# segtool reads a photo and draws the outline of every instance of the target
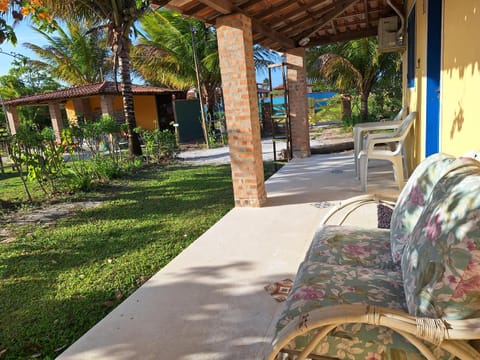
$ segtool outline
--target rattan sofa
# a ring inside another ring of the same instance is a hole
[[[476,348],[476,340],[480,338],[480,163],[470,158],[456,158],[442,154],[435,154],[423,161],[413,173],[395,204],[375,196],[365,195],[344,202],[328,214],[317,230],[304,260],[300,265],[290,293],[285,303],[285,308],[278,321],[276,334],[267,359],[314,359],[389,360],[438,359],[480,359],[480,353]],[[343,224],[343,217],[337,225],[327,225],[341,210],[348,215],[360,206],[374,202],[392,206],[393,211],[390,229],[368,229]]]

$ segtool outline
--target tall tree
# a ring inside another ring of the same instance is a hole
[[[29,63],[27,58],[18,55],[18,59],[14,61],[7,75],[0,76],[0,94],[5,99],[37,94],[59,89],[60,85],[54,81],[48,72]],[[38,125],[42,128],[51,124],[50,118],[48,110],[45,106],[35,107],[37,106],[27,106],[17,108],[22,123],[34,123]],[[3,123],[4,116],[2,112],[0,119]]]
[[[196,73],[193,57],[193,51],[192,40],[194,40],[202,89],[198,89],[201,94],[206,96],[209,111],[213,111],[215,100],[215,90],[221,82],[216,36],[215,30],[194,19],[184,19],[180,14],[165,10],[158,10],[148,14],[141,19],[142,35],[139,39],[137,44],[132,50],[132,60],[134,69],[148,82],[155,85],[183,89],[187,89],[191,87],[196,87]]]
[[[189,18],[187,19],[177,13],[163,9],[145,15],[141,20],[142,34],[137,45],[132,50],[132,58],[135,71],[151,84],[182,89],[187,89],[191,87],[196,87],[196,76],[193,53],[192,35],[199,64],[199,73],[202,85],[201,93],[206,96],[209,112],[213,112],[215,101],[215,89],[221,85],[221,80],[216,32],[213,27],[209,27],[197,20]],[[254,61],[257,69],[264,67],[273,62],[278,60],[279,56],[275,53],[256,45],[254,49]]]
[[[87,22],[70,20],[66,26],[66,30],[58,27],[53,35],[37,28],[33,29],[40,34],[48,41],[48,45],[42,46],[31,43],[24,43],[23,45],[37,54],[42,61],[30,61],[31,64],[35,65],[39,68],[44,69],[57,79],[65,82],[70,85],[83,85],[103,81],[104,76],[112,72],[111,62],[109,59],[109,52],[107,48],[105,32],[101,29],[90,31],[92,25]]]
[[[134,130],[136,123],[134,110],[130,63],[130,52],[131,42],[130,35],[135,32],[134,23],[148,10],[149,0],[74,0],[66,1],[44,0],[44,4],[51,12],[55,16],[66,19],[70,18],[95,20],[98,24],[97,28],[103,28],[107,30],[107,43],[111,47],[114,57],[115,70],[118,64],[120,76],[120,89],[123,101],[123,111],[128,131],[129,147],[130,154],[136,156],[141,155],[141,148],[138,136]]]
[[[316,47],[309,50],[307,57],[307,66],[310,78],[315,79],[324,78],[343,93],[355,88],[360,96],[360,116],[363,122],[368,120],[368,99],[371,92],[375,85],[383,78],[394,76],[395,73],[400,71],[400,60],[398,54],[394,53],[379,53],[378,51],[376,38],[363,38],[365,39],[354,40],[343,43]]]

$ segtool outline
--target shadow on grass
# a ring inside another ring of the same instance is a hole
[[[137,174],[127,181],[121,181],[109,187],[111,198],[100,207],[83,211],[50,227],[17,228],[17,240],[8,244],[0,244],[0,306],[3,314],[0,320],[0,351],[7,349],[1,360],[29,357],[38,353],[51,358],[59,354],[55,350],[71,343],[108,313],[119,301],[130,294],[147,279],[170,261],[233,207],[233,198],[229,166],[218,167],[153,169]]]

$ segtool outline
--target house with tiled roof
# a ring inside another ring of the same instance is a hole
[[[120,123],[124,121],[123,105],[119,83],[106,81],[99,83],[78,86],[45,93],[25,96],[4,101],[11,134],[15,134],[19,124],[17,107],[24,106],[48,106],[53,126],[57,139],[60,139],[61,131],[65,123],[76,124],[80,120],[97,120],[103,115],[111,115]],[[174,114],[172,102],[175,98],[184,98],[184,92],[176,90],[142,85],[131,85],[134,96],[134,107],[137,126],[147,129],[159,128],[163,129],[168,128],[170,123],[174,121]]]

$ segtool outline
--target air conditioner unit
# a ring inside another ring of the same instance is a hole
[[[381,52],[389,52],[404,51],[403,35],[397,36],[399,19],[396,15],[391,17],[383,18],[379,19],[378,28],[378,50]]]

